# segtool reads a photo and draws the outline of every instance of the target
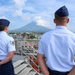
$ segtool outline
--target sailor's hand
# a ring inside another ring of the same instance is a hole
[[[43,74],[46,75],[50,75],[50,73],[45,73],[47,74]]]

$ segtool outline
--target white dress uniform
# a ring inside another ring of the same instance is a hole
[[[8,36],[8,34],[6,32],[2,31],[0,33],[0,60],[4,60],[8,55],[9,52],[14,51],[15,51],[15,46],[14,39],[12,37]]]
[[[7,35],[9,34],[5,33],[9,30],[7,29],[6,31],[6,28],[8,28],[10,23],[11,22],[6,19],[0,19],[0,62],[5,59],[9,62],[7,62],[5,63],[0,65],[0,75],[15,75],[14,72],[14,68],[12,62],[12,58],[10,61],[6,58],[9,56],[9,52],[11,52],[15,51],[15,46],[14,39],[11,37]]]
[[[75,63],[74,63],[75,49],[75,34],[70,31],[64,26],[56,26],[56,28],[55,29],[44,34],[41,38],[39,45],[38,53],[41,54],[43,54],[46,58],[46,63],[48,67],[52,70],[63,72],[65,72],[69,71],[74,67]]]

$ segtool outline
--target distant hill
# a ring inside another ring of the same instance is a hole
[[[36,25],[36,22],[33,22],[32,20],[32,22],[22,27],[17,29],[11,30],[8,32],[35,32],[39,33],[42,32],[46,32],[50,30],[50,29],[40,25]]]

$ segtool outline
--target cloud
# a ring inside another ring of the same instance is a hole
[[[9,19],[5,16],[0,16],[0,19]]]
[[[59,8],[64,5],[66,5],[69,11],[70,15],[69,18],[70,16],[71,20],[69,24],[69,28],[71,29],[75,29],[72,27],[75,27],[74,24],[75,24],[74,20],[75,22],[75,15],[74,17],[75,13],[75,9],[74,11],[75,7],[74,9],[75,5],[75,0],[66,0],[68,1],[62,0],[51,0],[53,1],[47,0],[39,0],[41,1],[37,0],[8,0],[8,2],[6,2],[3,0],[1,0],[0,3],[0,12],[1,10],[0,15],[1,17],[10,19],[12,22],[12,24],[13,28],[15,24],[18,26],[22,26],[20,25],[22,21],[22,25],[30,22],[35,19],[35,21],[36,21],[38,25],[40,25],[48,27],[50,26],[52,29],[52,27],[54,24],[53,25],[54,12]]]
[[[25,5],[25,2],[28,0],[14,0],[15,4],[18,9],[20,9],[21,8],[22,10]]]
[[[26,8],[25,4],[27,2],[27,0],[14,0],[16,8],[15,12],[13,13],[13,17],[18,17],[18,16],[21,17],[24,21],[29,21],[31,19],[31,17],[29,13],[22,12],[25,10],[25,7],[27,10],[29,9],[30,11],[33,10],[33,8],[29,7]],[[27,8],[29,8],[27,9]]]
[[[41,2],[38,2],[38,0],[35,1],[32,1],[33,4],[28,4],[28,5],[26,4],[28,1],[27,0],[14,0],[15,3],[16,9],[13,15],[14,17],[17,17],[20,16],[22,19],[26,21],[32,20],[32,18],[34,19],[36,16],[40,15],[43,18],[43,20],[42,19],[38,20],[43,25],[48,23],[45,23],[44,18],[46,18],[48,20],[48,18],[50,18],[51,17],[51,15],[53,13],[54,9],[52,9],[52,7],[50,7],[51,2],[49,0],[47,0],[48,1],[48,3],[45,0],[44,1],[42,0]],[[52,1],[52,3],[55,3],[55,0]],[[37,2],[38,2],[38,5],[37,5]],[[44,10],[41,9],[43,8]],[[43,5],[41,6],[41,5]],[[43,2],[42,1],[43,1]],[[46,3],[47,3],[47,4]],[[49,4],[50,3],[50,4]],[[49,10],[48,9],[49,9]],[[43,24],[44,23],[44,24]]]
[[[24,15],[23,14],[21,9],[15,10],[15,13],[12,15],[15,17],[20,16]]]
[[[12,15],[16,16],[20,16],[24,14],[23,13],[22,11],[25,5],[25,2],[28,0],[13,0],[15,4],[15,9],[16,7],[14,14]]]
[[[43,17],[40,16],[36,16],[34,19],[34,21],[38,24],[36,25],[43,26],[49,28],[50,27],[50,23],[47,21],[41,18]]]

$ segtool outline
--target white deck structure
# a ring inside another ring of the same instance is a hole
[[[27,41],[23,40],[18,40],[17,38],[16,43],[17,49],[16,53],[20,55],[15,55],[13,61],[14,68],[15,74],[16,75],[45,75],[43,74],[38,72],[33,68],[31,63],[35,64],[37,68],[38,67],[39,69],[39,65],[37,65],[32,59],[30,63],[29,59],[30,61],[30,55],[32,55],[36,61],[37,57],[36,58],[37,53],[37,50],[34,49]],[[28,44],[29,44],[28,47],[25,47],[26,42]]]
[[[13,63],[14,67],[15,75],[44,75],[40,73],[39,73],[28,63],[27,63],[23,60],[19,60]]]

